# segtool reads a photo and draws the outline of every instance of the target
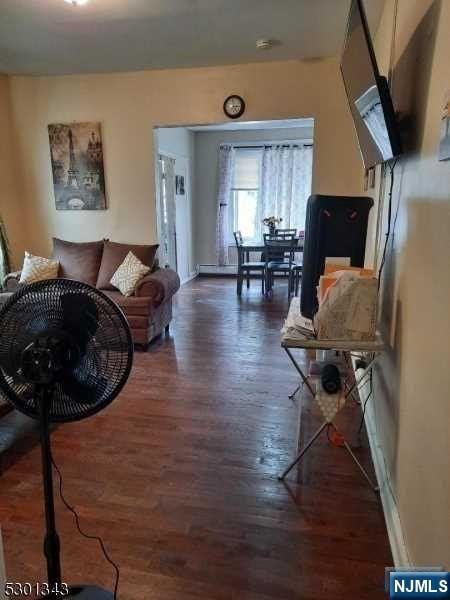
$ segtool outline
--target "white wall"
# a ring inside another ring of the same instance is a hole
[[[194,240],[193,227],[193,205],[195,189],[194,183],[195,177],[194,173],[195,157],[195,136],[194,132],[182,127],[166,128],[155,128],[155,138],[156,150],[158,154],[165,154],[175,159],[175,174],[177,174],[177,160],[184,159],[186,166],[186,175],[185,186],[186,196],[189,206],[188,212],[189,216],[189,222],[187,223],[188,239],[189,268],[191,277],[195,273],[196,265],[193,240]]]
[[[196,158],[195,171],[195,187],[196,191],[194,208],[195,254],[198,265],[216,265],[215,238],[217,211],[218,173],[218,155],[220,143],[244,143],[249,142],[287,140],[308,139],[313,139],[313,127],[297,127],[297,128],[267,129],[240,131],[216,131],[196,132],[195,139],[195,154]],[[230,251],[230,262],[236,264],[237,260],[234,252]]]

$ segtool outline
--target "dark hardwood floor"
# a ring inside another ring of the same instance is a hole
[[[53,435],[54,456],[63,473],[67,499],[77,506],[84,529],[103,537],[108,550],[121,567],[120,600],[176,600],[192,598],[207,600],[363,600],[383,598],[384,567],[392,563],[380,502],[343,449],[329,445],[325,434],[307,455],[297,474],[293,472],[286,486],[275,477],[295,453],[299,402],[287,399],[297,383],[297,375],[280,346],[280,330],[287,307],[285,284],[277,284],[273,301],[263,300],[257,280],[237,299],[234,280],[200,278],[184,286],[177,295],[170,339],[155,342],[147,353],[136,352],[132,376],[120,397],[99,415],[83,422],[59,426]],[[9,449],[0,480],[0,522],[3,531],[8,581],[41,581],[46,577],[41,552],[42,516],[39,448],[32,445],[33,433]],[[72,517],[57,499],[57,511],[61,537],[64,579],[71,582],[93,582],[112,588],[115,573],[102,557],[97,543],[78,536]],[[341,427],[354,443],[361,413],[359,406],[349,406]],[[7,439],[17,427],[30,428],[13,412],[0,421],[0,438]],[[303,426],[307,436],[320,421],[308,397],[305,401]],[[356,453],[366,465],[371,462],[365,440]]]

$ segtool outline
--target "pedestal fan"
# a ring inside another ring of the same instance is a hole
[[[61,423],[80,420],[95,414],[112,402],[127,380],[132,365],[133,347],[129,326],[121,311],[113,301],[91,286],[72,280],[52,279],[25,286],[13,295],[0,312],[0,390],[17,410],[39,421],[42,456],[42,466],[46,529],[44,552],[47,564],[48,585],[53,594],[48,597],[61,597],[60,545],[55,521],[50,434],[49,424],[53,422]],[[115,597],[112,593],[94,586],[78,586],[70,589],[68,597],[80,600],[110,600]]]

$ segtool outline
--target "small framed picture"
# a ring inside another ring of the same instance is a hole
[[[184,176],[180,175],[176,175],[175,178],[175,182],[176,194],[179,195],[184,195],[185,193],[185,183]]]

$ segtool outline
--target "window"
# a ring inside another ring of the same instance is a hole
[[[236,148],[231,196],[229,221],[230,227],[230,243],[233,239],[233,231],[241,231],[242,235],[245,240],[254,241],[260,238],[261,232],[260,221],[261,223],[260,210],[260,182],[261,160],[262,154],[260,149],[250,149]]]
[[[309,140],[300,140],[295,142],[266,144],[262,146],[248,147],[234,146],[233,170],[231,174],[231,190],[228,205],[228,244],[234,244],[233,232],[240,230],[245,241],[261,243],[264,234],[267,230],[262,223],[263,218],[274,216],[281,219],[281,227],[301,230],[305,229],[305,222],[307,202],[311,192],[313,147]]]

